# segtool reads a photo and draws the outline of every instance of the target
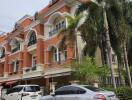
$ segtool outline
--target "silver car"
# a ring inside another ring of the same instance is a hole
[[[57,89],[54,94],[46,96],[41,97],[40,100],[118,100],[116,97],[115,93],[111,91],[107,91],[102,89],[87,85],[66,85],[68,86],[64,86]]]

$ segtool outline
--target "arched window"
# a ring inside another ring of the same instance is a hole
[[[20,50],[20,42],[19,41],[15,39],[15,40],[10,41],[12,42],[11,45],[11,49],[12,53],[13,53]]]
[[[53,35],[58,33],[62,30],[66,28],[66,20],[63,14],[59,12],[54,13],[51,17],[50,17],[48,21],[49,29],[48,28],[49,32],[49,37],[53,36]]]
[[[6,48],[2,47],[0,49],[0,58],[6,57],[5,56],[5,49]]]
[[[28,45],[29,46],[36,44],[36,35],[34,31],[30,34]]]

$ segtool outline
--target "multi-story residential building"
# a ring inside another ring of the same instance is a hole
[[[57,34],[60,34],[61,30],[67,27],[67,19],[65,18],[65,14],[72,14],[75,12],[76,4],[75,0],[51,0],[51,1],[48,6],[47,6],[39,12],[37,13],[33,16],[26,15],[18,21],[16,23],[12,32],[10,32],[5,35],[1,35],[0,38],[0,83],[5,85],[24,84],[37,84],[41,86],[46,86],[52,88],[54,88],[55,84],[61,85],[66,84],[67,84],[71,81],[70,76],[71,72],[70,63],[74,58],[75,60],[75,50],[74,45],[72,46],[67,45],[67,44],[62,34],[59,38]]]
[[[34,16],[26,15],[18,21],[16,23],[12,32],[0,36],[0,84],[10,86],[16,84],[37,84],[43,87],[44,86],[49,87],[49,88],[54,90],[55,86],[61,86],[59,85],[69,84],[71,80],[72,82],[71,74],[72,68],[71,70],[70,62],[75,59],[76,59],[76,56],[75,45],[71,46],[72,45],[69,46],[65,40],[65,38],[61,35],[61,30],[66,28],[68,24],[65,14],[69,14],[73,15],[75,12],[78,2],[75,0],[51,0],[51,2],[43,9],[35,14]],[[80,35],[77,36],[79,51],[79,55],[82,55],[81,52],[84,44],[81,40]],[[96,58],[100,64],[101,60],[100,50],[97,50],[97,51],[98,56]]]

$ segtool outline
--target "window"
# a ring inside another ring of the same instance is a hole
[[[24,88],[22,87],[16,87],[9,89],[6,94],[15,93],[15,92],[19,92]]]
[[[59,49],[59,62],[65,62],[67,59],[67,48],[68,47],[64,46],[60,48]]]
[[[20,50],[20,42],[16,40],[12,40],[11,43],[11,49],[12,53],[16,52],[16,51]]]
[[[32,67],[35,68],[36,68],[36,56],[32,56]]]
[[[6,57],[5,56],[5,50],[6,49],[2,48],[0,50],[0,58]]]
[[[103,89],[94,87],[92,86],[83,86],[86,88],[90,90],[95,92],[104,91]]]
[[[57,52],[56,48],[53,47],[51,51],[52,56],[51,59],[52,61],[50,62],[57,62]]]
[[[37,42],[36,37],[36,36],[35,32],[32,32],[29,39],[28,46],[30,46],[36,44],[36,40]]]
[[[18,71],[19,69],[19,61],[17,60],[12,63],[13,67],[13,71],[15,75]]]
[[[56,90],[55,93],[57,95],[64,95],[77,94],[84,94],[86,91],[83,89],[78,87],[72,86],[66,86],[62,87]]]
[[[65,29],[66,25],[64,20],[59,22],[54,23],[54,24],[51,29],[49,33],[49,37],[52,36],[57,33],[63,29]]]
[[[24,89],[25,92],[35,92],[40,91],[40,87],[38,86],[26,86]]]

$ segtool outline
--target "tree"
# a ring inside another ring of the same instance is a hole
[[[128,77],[130,87],[132,87],[131,77],[128,63],[127,49],[127,45],[129,41],[128,41],[130,37],[130,32],[131,34],[130,30],[131,30],[130,26],[129,22],[130,24],[130,12],[132,9],[129,8],[129,5],[130,3],[124,0],[116,0],[110,3],[114,4],[113,7],[114,8],[118,8],[117,11],[114,11],[111,9],[107,11],[109,13],[107,13],[109,17],[109,25],[111,32],[111,36],[112,36],[116,39],[117,43],[118,44],[114,46],[113,44],[113,47],[114,49],[118,55],[118,58],[122,58],[121,59],[124,63],[126,69],[127,77],[128,75],[127,79]]]
[[[90,84],[92,85],[93,83],[97,83],[101,82],[101,78],[106,78],[106,75],[107,77],[109,73],[109,69],[108,67],[100,66],[97,65],[95,59],[90,57],[83,57],[85,58],[81,59],[81,63],[78,65],[77,65],[78,63],[77,62],[73,62],[72,65],[72,67],[74,71],[73,77],[74,75],[75,79],[76,77],[78,81],[79,79],[81,83]],[[77,66],[79,66],[79,70],[78,68]]]
[[[111,69],[111,74],[114,88],[116,88],[116,85],[114,75],[114,69],[112,65],[112,48],[110,39],[109,30],[108,22],[107,18],[106,9],[108,4],[102,0],[97,0],[93,2],[92,1],[87,3],[86,2],[79,7],[77,13],[77,14],[81,12],[86,10],[88,14],[87,19],[85,23],[89,24],[88,25],[88,27],[86,27],[86,24],[83,24],[81,27],[85,27],[86,28],[88,32],[86,33],[89,33],[98,34],[94,36],[97,36],[95,41],[98,41],[95,43],[99,43],[98,44],[103,52],[103,53],[106,52],[105,54],[106,60],[107,65],[109,65]],[[80,31],[83,33],[85,33],[83,29],[81,28],[80,29]],[[86,40],[85,38],[84,42]],[[102,47],[104,46],[105,48]]]
[[[67,21],[68,25],[65,29],[61,30],[60,34],[59,35],[59,36],[62,35],[64,36],[64,39],[65,37],[68,42],[68,44],[73,46],[74,44],[75,46],[75,53],[77,61],[79,62],[78,48],[77,43],[77,32],[79,23],[81,19],[84,15],[85,14],[81,13],[77,16],[67,15],[69,14],[65,15],[65,16],[68,22]]]
[[[119,65],[123,65],[122,63],[125,63],[125,65],[129,81],[130,87],[131,85],[131,78],[128,64],[127,51],[126,45],[127,45],[129,29],[128,24],[132,23],[130,15],[132,14],[132,13],[130,13],[132,6],[129,7],[128,5],[130,5],[130,2],[127,2],[123,0],[98,0],[94,1],[94,4],[88,1],[91,1],[89,0],[79,0],[84,2],[79,8],[78,12],[83,12],[81,11],[87,10],[89,14],[89,21],[91,17],[92,18],[92,22],[89,23],[90,28],[92,24],[93,28],[100,31],[94,31],[98,34],[100,33],[101,38],[96,38],[100,40],[100,44],[103,44],[106,49],[103,50],[104,49],[100,46],[102,50],[102,51],[107,51],[106,54],[105,59],[106,57],[106,62],[111,66],[112,62],[111,64],[111,47],[112,46],[113,50],[114,50],[118,57],[118,61],[122,62]],[[102,9],[99,9],[100,4],[101,6],[102,1],[104,2],[106,6],[104,8],[102,13],[104,14],[104,22],[99,24],[97,23],[102,21],[97,21],[96,19],[100,20],[101,18],[97,16],[101,16],[102,18],[102,14],[100,13]],[[105,27],[101,28],[98,26],[102,26],[103,23],[105,23]],[[83,24],[83,28],[84,26],[87,30],[89,29],[85,27],[87,25]],[[112,77],[113,79],[113,84],[115,84],[114,79],[114,77]],[[103,28],[107,30],[103,33]],[[80,30],[83,32],[84,34],[84,30]],[[113,69],[111,68],[111,72],[112,72]],[[108,38],[104,40],[105,39],[103,37]],[[119,71],[121,77],[120,69]],[[120,66],[118,68],[121,69]],[[97,10],[99,12],[97,13]],[[86,22],[88,22],[87,19]],[[111,45],[110,47],[110,42],[111,44]],[[104,55],[105,55],[105,53],[103,53]],[[114,75],[112,74],[111,74],[112,76]],[[95,14],[93,14],[94,12]],[[109,62],[110,60],[110,64]],[[98,6],[95,6],[96,5]],[[123,54],[125,55],[122,55]]]

